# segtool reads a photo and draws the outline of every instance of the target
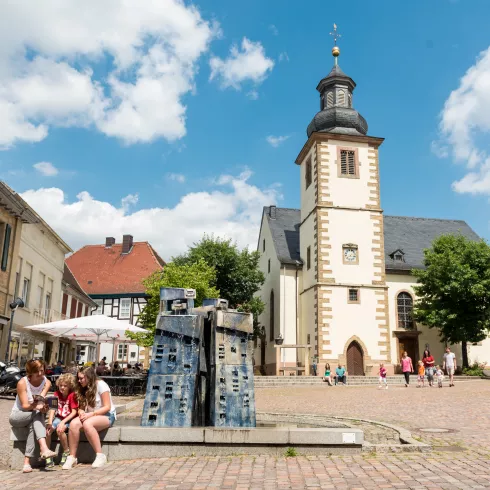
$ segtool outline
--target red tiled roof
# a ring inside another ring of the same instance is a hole
[[[163,269],[165,263],[148,242],[134,242],[130,253],[122,255],[122,244],[116,244],[111,247],[106,247],[102,245],[91,245],[85,246],[66,259],[68,266],[85,292],[90,295],[107,294],[144,293],[145,291],[142,281],[155,271]]]

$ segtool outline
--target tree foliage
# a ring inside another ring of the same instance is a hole
[[[137,342],[138,345],[147,347],[153,345],[153,341],[160,300],[160,287],[167,287],[191,288],[196,290],[196,306],[201,305],[204,298],[215,297],[219,297],[219,291],[212,285],[216,283],[216,272],[214,268],[201,259],[191,263],[168,263],[165,267],[163,271],[156,271],[143,282],[149,297],[145,306],[139,318],[139,322],[142,328],[148,329],[148,333],[142,334],[132,334],[128,331],[128,336]]]
[[[482,341],[488,336],[490,325],[490,247],[483,241],[471,241],[461,235],[443,235],[434,241],[431,248],[424,251],[424,260],[425,270],[414,270],[413,273],[419,283],[414,289],[418,297],[414,310],[415,319],[431,328],[438,328],[442,340],[453,344],[462,343],[463,351],[463,366],[468,367],[467,342],[473,343]]]
[[[216,277],[213,286],[220,291],[221,297],[228,300],[230,307],[235,308],[251,301],[253,296],[264,282],[264,276],[258,267],[260,256],[258,252],[245,249],[240,251],[235,243],[230,240],[222,239],[218,237],[205,235],[202,239],[191,247],[186,254],[173,258],[174,262],[178,264],[191,264],[202,259],[210,266],[216,270]]]

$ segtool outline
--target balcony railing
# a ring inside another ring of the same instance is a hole
[[[31,313],[32,325],[38,324],[42,324],[57,321],[68,319],[69,317],[53,309],[35,308]]]

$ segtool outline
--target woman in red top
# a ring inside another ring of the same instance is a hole
[[[430,387],[434,386],[433,385],[433,378],[434,372],[435,362],[433,357],[428,349],[427,348],[424,352],[422,361],[424,365],[425,369],[425,373],[427,377],[429,384]]]

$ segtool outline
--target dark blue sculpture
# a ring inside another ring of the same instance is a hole
[[[221,427],[255,427],[255,408],[252,353],[253,327],[251,314],[228,310],[228,301],[220,299],[208,299],[203,301],[203,307],[193,308],[194,290],[171,288],[162,288],[160,294],[161,304],[157,325],[142,420],[142,426],[183,427],[207,425]]]

